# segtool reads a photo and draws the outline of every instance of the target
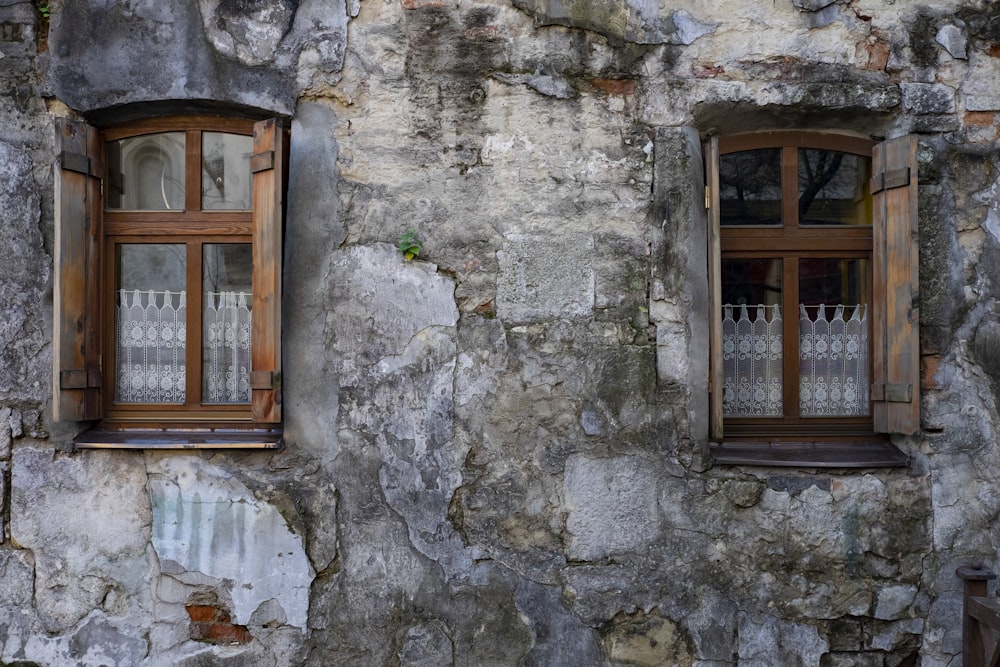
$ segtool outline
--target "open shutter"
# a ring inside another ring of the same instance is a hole
[[[722,369],[721,286],[720,214],[719,173],[719,146],[717,137],[712,137],[705,147],[706,165],[706,200],[705,204],[708,209],[708,268],[709,306],[710,310],[709,325],[710,349],[710,440],[721,441],[723,437],[723,373]]]
[[[253,248],[252,369],[250,380],[252,393],[251,403],[253,420],[262,423],[276,423],[281,421],[281,287],[282,259],[283,196],[287,166],[288,132],[278,120],[270,119],[255,124],[254,129],[251,169],[253,173]]]
[[[100,354],[101,198],[101,145],[99,131],[83,122],[58,117],[55,122],[57,161],[54,172],[55,258],[53,356],[53,418],[57,421],[78,421],[99,419],[102,415]]]
[[[918,285],[918,251],[916,137],[904,136],[878,144],[873,151],[873,175],[871,185],[874,218],[873,277],[873,377],[872,392],[874,427],[877,432],[911,434],[919,429],[920,404],[918,320],[919,310]]]

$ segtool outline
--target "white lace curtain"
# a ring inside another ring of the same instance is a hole
[[[782,321],[779,305],[728,305],[723,306],[723,369],[724,377],[723,408],[725,416],[781,416],[783,411],[782,391],[783,363]]]
[[[805,307],[800,305],[799,319],[800,385],[799,414],[803,416],[862,416],[868,414],[869,357],[867,305],[817,306],[815,319],[811,318]],[[723,365],[724,387],[723,409],[725,416],[782,416],[782,396],[782,319],[779,305],[727,305],[723,306]]]
[[[125,403],[185,403],[186,292],[120,290],[116,316],[116,349],[117,359],[116,400]],[[247,403],[250,399],[249,374],[251,369],[250,320],[249,294],[240,292],[205,293],[203,320],[203,401],[209,403]]]
[[[818,306],[815,319],[811,319],[805,307],[800,305],[800,414],[804,416],[862,416],[868,414],[869,396],[869,333],[867,304],[854,305]]]
[[[203,391],[205,403],[250,403],[250,391],[249,376],[251,369],[251,313],[248,301],[251,297],[246,292],[207,292],[203,322],[205,332],[203,380],[205,386]]]

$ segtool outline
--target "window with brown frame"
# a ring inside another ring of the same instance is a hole
[[[274,447],[280,443],[280,295],[282,212],[287,156],[287,132],[277,120],[258,121],[202,116],[160,118],[99,130],[80,122],[62,119],[57,122],[58,164],[56,170],[56,284],[55,289],[54,418],[59,421],[98,421],[97,426],[77,437],[80,447]]]
[[[915,432],[919,425],[919,368],[916,296],[917,274],[915,141],[907,136],[880,144],[851,136],[798,132],[770,132],[718,138],[708,145],[707,179],[711,229],[711,430],[713,454],[718,462],[840,466],[903,465],[907,459],[882,434]]]

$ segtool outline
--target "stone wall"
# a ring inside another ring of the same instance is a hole
[[[999,449],[1000,296],[1000,16],[990,2],[853,0],[700,3],[578,0],[346,2],[0,0],[0,244],[0,665],[249,665],[796,666],[955,666],[960,648],[959,565],[976,558],[995,566],[1000,542]],[[286,226],[283,322],[285,448],[281,451],[73,451],[76,425],[50,419],[53,117],[83,117],[96,124],[194,107],[290,117],[292,130]],[[701,140],[713,134],[791,127],[888,136],[919,134],[922,431],[894,442],[911,460],[903,469],[824,470],[713,466],[707,447],[707,294]],[[394,246],[411,227],[424,242],[418,259],[406,262]]]

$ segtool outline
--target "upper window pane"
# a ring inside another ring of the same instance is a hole
[[[798,209],[800,225],[871,225],[871,199],[869,191],[870,159],[837,151],[813,149],[798,149]]]
[[[781,200],[782,196],[781,177],[781,150],[777,148],[768,148],[731,153],[720,156],[720,221],[722,225],[781,225]]]
[[[107,186],[106,206],[110,209],[141,210],[182,210],[184,206],[185,132],[167,132],[112,141],[106,144]]]
[[[202,210],[247,210],[252,209],[250,159],[252,152],[252,138],[248,136],[216,132],[203,132],[202,137]]]

